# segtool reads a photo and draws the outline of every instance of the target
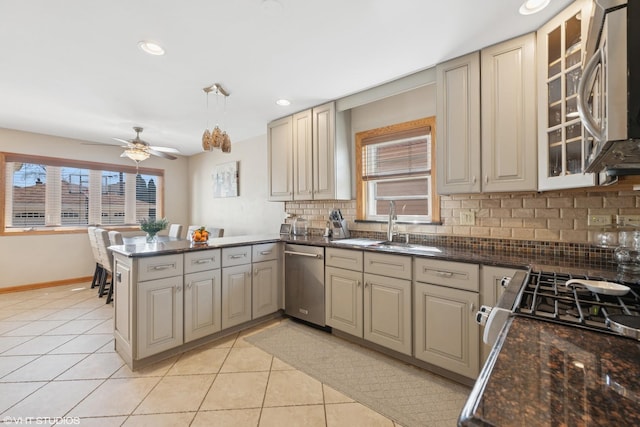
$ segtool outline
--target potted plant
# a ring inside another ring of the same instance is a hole
[[[157,233],[162,230],[166,229],[168,225],[168,220],[165,218],[160,219],[150,218],[142,218],[140,221],[140,226],[141,230],[147,233],[147,242],[155,242]]]

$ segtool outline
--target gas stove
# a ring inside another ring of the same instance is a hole
[[[580,285],[566,283],[572,279],[607,281],[599,277],[542,272],[530,272],[522,285],[513,307],[513,314],[602,332],[639,338],[640,304],[640,297],[637,287],[630,286],[630,290],[625,295],[609,295],[591,291]]]

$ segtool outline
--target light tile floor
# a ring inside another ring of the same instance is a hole
[[[113,307],[97,297],[97,291],[86,285],[70,285],[38,290],[0,294],[0,423],[7,425],[45,425],[116,426],[164,426],[241,427],[248,426],[397,427],[394,422],[244,341],[245,336],[278,323],[277,321],[234,335],[134,372],[129,369],[114,350],[112,333]]]

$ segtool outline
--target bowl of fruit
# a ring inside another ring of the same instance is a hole
[[[201,227],[193,231],[191,235],[191,241],[195,244],[206,244],[208,241],[209,237],[209,233],[204,226]]]

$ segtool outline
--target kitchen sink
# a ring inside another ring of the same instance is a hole
[[[340,239],[331,241],[333,244],[366,247],[387,250],[422,253],[426,252],[437,253],[441,252],[437,247],[390,241],[384,241],[362,238],[353,238],[351,239]]]
[[[441,250],[435,247],[407,243],[388,241],[377,243],[370,246],[370,247],[384,249],[396,250],[414,252],[412,251],[423,252],[441,252]]]

